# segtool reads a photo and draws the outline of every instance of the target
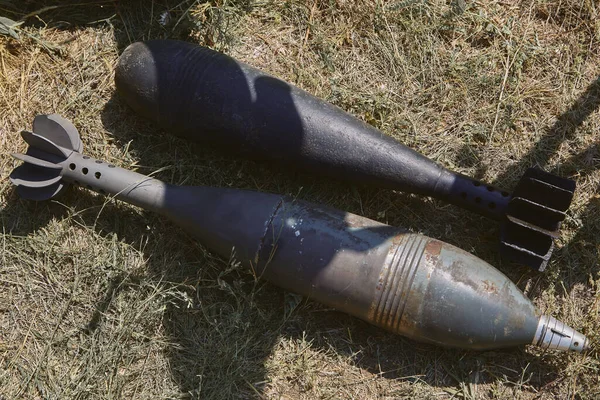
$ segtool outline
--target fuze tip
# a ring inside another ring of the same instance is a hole
[[[580,352],[587,350],[590,346],[589,340],[582,334],[560,321],[550,316],[543,315],[540,318],[534,339],[532,343],[545,349],[549,349]]]

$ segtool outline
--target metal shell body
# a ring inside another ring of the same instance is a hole
[[[157,40],[132,44],[122,53],[115,72],[115,81],[118,92],[133,109],[162,126],[165,131],[197,142],[212,143],[226,147],[228,152],[238,152],[253,158],[269,159],[348,180],[436,197],[502,222],[501,239],[501,252],[508,258],[540,270],[544,269],[553,249],[553,242],[573,195],[574,183],[540,171],[528,172],[520,182],[512,198],[509,193],[471,178],[450,171],[341,109],[298,88],[235,59],[205,47],[179,41]]]
[[[194,141],[210,142],[254,158],[265,158],[356,181],[429,195],[447,195],[453,182],[453,175],[434,162],[337,107],[251,66],[205,47],[178,41],[157,41],[132,43],[122,54],[115,72],[115,83],[119,93],[134,110],[163,127],[169,132]],[[477,190],[484,199],[494,195],[497,206],[495,210],[479,206],[483,213],[502,215],[501,205],[507,202],[498,191],[490,192],[483,187],[477,188],[471,184],[468,188]],[[464,204],[473,207],[478,205],[472,201]]]
[[[311,204],[283,200],[272,220],[259,250],[258,272],[277,285],[299,293],[398,334],[444,346],[478,349],[498,348],[531,343],[540,318],[533,305],[507,277],[480,259],[449,244],[418,234],[410,233],[358,216]]]
[[[56,195],[62,185],[70,182],[165,215],[197,237],[208,248],[227,259],[232,255],[253,270],[256,275],[284,288],[298,293],[397,333],[419,340],[446,346],[474,349],[489,349],[532,343],[547,349],[583,351],[589,346],[586,337],[552,317],[538,314],[533,305],[507,277],[480,259],[447,243],[392,227],[349,213],[272,194],[222,188],[175,186],[80,154],[77,130],[57,116],[53,115],[39,119],[42,132],[22,132],[29,146],[26,154],[14,154],[15,158],[25,162],[12,172],[10,178],[22,197],[38,200],[47,199]]]
[[[475,349],[490,349],[533,343],[540,316],[534,306],[506,276],[482,260],[445,242],[409,232],[349,213],[276,195],[216,188],[168,186],[164,196],[163,213],[183,226],[209,247],[225,258],[230,258],[232,254],[258,276],[288,290],[298,293],[398,334],[439,345]]]

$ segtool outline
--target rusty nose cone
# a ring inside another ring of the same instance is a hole
[[[533,344],[548,349],[582,352],[588,349],[590,346],[589,340],[582,334],[560,321],[550,316],[543,315],[540,318]]]

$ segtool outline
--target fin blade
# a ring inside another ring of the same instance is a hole
[[[13,170],[9,177],[10,181],[17,186],[23,186],[31,188],[41,188],[51,186],[61,181],[62,177],[60,173],[60,170],[50,169],[26,163],[21,165]]]
[[[63,168],[59,165],[27,154],[11,153],[12,157],[18,160],[34,165],[41,167],[52,169],[57,169],[59,170]]]
[[[27,131],[22,131],[21,135],[25,141],[32,147],[46,152],[55,155],[62,157],[66,159],[70,155],[65,152],[65,149],[62,149],[50,140],[44,137],[33,132]]]
[[[19,196],[27,200],[40,201],[48,200],[53,198],[60,194],[66,187],[62,182],[58,182],[53,185],[40,188],[32,188],[24,186],[17,186],[16,189]]]
[[[48,139],[59,146],[73,151],[81,152],[82,148],[81,140],[78,132],[74,125],[68,120],[57,114],[42,114],[35,117],[33,123],[33,132]]]

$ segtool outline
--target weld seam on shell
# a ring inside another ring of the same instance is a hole
[[[265,225],[265,230],[262,235],[260,239],[259,243],[254,259],[256,268],[258,268],[260,260],[260,255],[263,249],[269,231],[272,226],[273,222],[282,206],[285,198],[281,197],[272,212],[268,221]],[[266,263],[263,269],[266,270],[268,262]]]

